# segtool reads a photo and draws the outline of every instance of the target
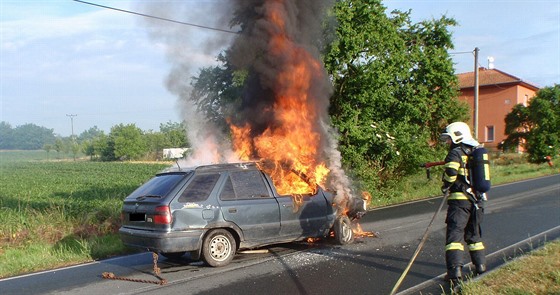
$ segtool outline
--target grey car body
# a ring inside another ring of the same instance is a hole
[[[333,194],[319,187],[315,195],[307,195],[297,199],[302,203],[295,202],[292,195],[283,196],[278,194],[269,176],[258,168],[255,163],[237,163],[200,166],[192,169],[161,172],[137,189],[124,200],[123,209],[123,223],[119,231],[121,238],[125,245],[161,253],[168,257],[177,257],[189,252],[194,259],[201,258],[211,266],[221,266],[229,263],[237,250],[254,248],[267,245],[301,240],[311,237],[327,237],[332,229],[342,245],[352,240],[350,222],[346,216],[338,217],[333,201]]]

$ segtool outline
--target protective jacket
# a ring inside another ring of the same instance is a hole
[[[472,147],[464,144],[453,144],[445,159],[444,172],[442,179],[443,183],[442,189],[449,189],[448,206],[446,221],[447,226],[446,233],[446,264],[449,276],[449,271],[463,265],[464,246],[462,242],[463,240],[467,243],[472,262],[475,266],[484,265],[485,261],[484,245],[481,238],[481,230],[480,225],[482,221],[484,208],[482,202],[476,200],[473,194],[469,194],[468,173],[466,166],[468,155],[472,150]]]
[[[468,159],[468,155],[473,148],[467,145],[453,144],[445,159],[444,174],[442,178],[443,184],[443,188],[449,189],[450,194],[448,198],[448,204],[453,203],[465,206],[469,205],[469,203],[461,202],[454,202],[457,201],[469,201],[469,196],[466,191],[469,187],[468,180],[468,169],[466,169],[466,164]]]

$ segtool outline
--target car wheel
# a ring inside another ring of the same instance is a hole
[[[217,267],[224,266],[230,263],[234,256],[236,252],[236,242],[235,240],[229,231],[222,229],[217,229],[209,232],[205,238],[203,242],[202,255],[203,260],[209,265],[213,267]]]
[[[336,243],[342,245],[348,244],[353,242],[354,238],[352,227],[350,219],[346,216],[339,216],[335,221],[333,226],[334,236]]]
[[[169,259],[173,260],[177,260],[181,258],[186,252],[161,252],[159,254]]]

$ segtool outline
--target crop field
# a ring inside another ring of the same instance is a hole
[[[46,151],[0,151],[0,278],[15,273],[40,270],[46,265],[62,265],[100,258],[127,251],[119,241],[116,232],[120,226],[120,213],[123,199],[136,188],[171,163],[92,162],[88,161],[73,161],[69,159],[55,159],[47,160]]]

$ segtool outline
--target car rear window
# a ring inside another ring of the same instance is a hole
[[[248,199],[259,198],[266,198],[270,197],[268,191],[262,178],[261,172],[255,170],[253,171],[246,171],[232,172],[225,184],[219,199],[223,200]]]
[[[195,175],[193,179],[186,188],[181,195],[178,200],[178,202],[186,203],[187,202],[198,202],[206,200],[209,196],[216,183],[220,176],[220,174],[217,173],[213,174],[199,174]]]
[[[147,182],[134,191],[128,198],[137,198],[143,196],[157,196],[164,197],[185,177],[185,173],[175,174],[164,174],[158,175],[151,179]]]

